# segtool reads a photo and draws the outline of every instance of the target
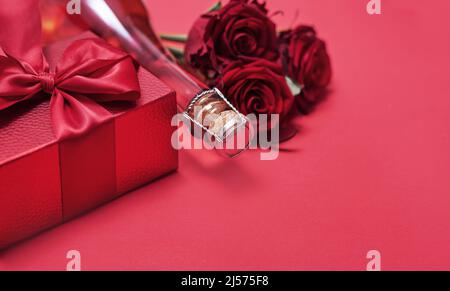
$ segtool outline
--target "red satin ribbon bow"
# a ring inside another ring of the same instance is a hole
[[[0,111],[17,103],[40,95],[44,92],[51,97],[50,105],[54,132],[57,138],[62,139],[72,137],[87,131],[113,116],[98,103],[110,101],[136,101],[140,96],[140,89],[135,66],[131,57],[122,51],[111,46],[100,39],[93,38],[75,41],[67,48],[53,73],[49,70],[49,65],[41,53],[40,60],[34,62],[34,66],[27,62],[5,52],[6,56],[0,56]]]

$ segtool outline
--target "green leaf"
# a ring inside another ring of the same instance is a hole
[[[221,9],[222,7],[222,3],[223,2],[219,1],[209,8],[207,12],[209,13],[210,12],[216,11]]]
[[[302,86],[294,81],[290,78],[286,76],[285,78],[288,85],[293,95],[296,96],[300,94],[302,90]]]
[[[184,51],[181,49],[174,47],[167,47],[167,49],[171,52],[173,56],[179,60],[183,60],[184,58]]]
[[[160,34],[160,38],[163,40],[175,42],[180,43],[186,43],[188,38],[187,35],[181,34]]]

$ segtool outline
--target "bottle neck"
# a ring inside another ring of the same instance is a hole
[[[208,87],[196,81],[167,56],[167,52],[161,50],[162,45],[158,45],[147,35],[129,18],[121,13],[116,13],[113,8],[103,1],[91,0],[83,0],[84,10],[82,15],[86,23],[95,31],[105,39],[113,43],[117,43],[137,60],[137,62],[160,79],[177,93],[177,102],[180,108],[184,111],[193,98],[201,91]]]

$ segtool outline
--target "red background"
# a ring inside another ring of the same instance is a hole
[[[296,120],[301,133],[284,145],[277,161],[259,161],[259,151],[249,152],[233,160],[225,160],[208,151],[181,151],[179,171],[77,219],[19,244],[0,253],[0,269],[46,269],[65,270],[67,250],[75,249],[81,252],[82,270],[115,269],[177,270],[208,269],[268,270],[329,269],[365,270],[367,264],[366,253],[373,249],[381,251],[381,269],[450,269],[450,113],[450,1],[435,0],[427,4],[418,0],[382,0],[382,15],[371,16],[366,13],[367,0],[269,0],[268,7],[273,12],[280,10],[285,14],[272,17],[283,29],[294,23],[313,23],[328,44],[334,67],[332,94],[312,115]],[[156,29],[162,32],[185,33],[200,12],[212,5],[214,1],[148,0]]]

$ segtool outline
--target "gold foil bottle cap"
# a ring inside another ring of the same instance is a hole
[[[204,91],[199,94],[192,100],[184,114],[195,125],[201,127],[203,131],[203,135],[208,135],[206,140],[210,140],[217,151],[221,154],[231,157],[235,156],[245,150],[246,150],[250,142],[250,128],[248,120],[241,114],[234,107],[217,88]]]

